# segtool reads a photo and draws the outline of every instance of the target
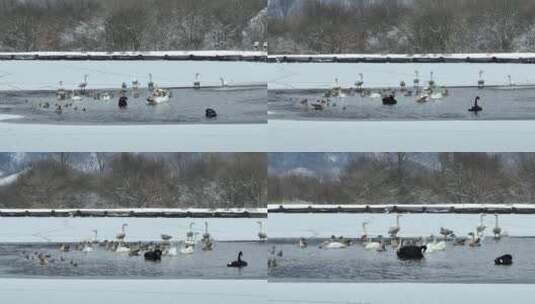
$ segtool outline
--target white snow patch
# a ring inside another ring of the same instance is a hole
[[[22,172],[15,173],[7,176],[1,177],[0,178],[0,186],[5,186],[10,184],[16,181],[20,175],[24,173],[24,171],[20,171]]]

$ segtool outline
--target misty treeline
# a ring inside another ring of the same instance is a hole
[[[251,50],[255,41],[264,41],[267,30],[266,6],[268,0],[87,0],[0,0],[0,51],[103,51],[172,50],[236,49]]]
[[[350,163],[336,176],[325,176],[313,174],[269,174],[268,179],[269,203],[296,202],[303,202],[329,204],[398,204],[473,203],[535,203],[535,155],[530,153],[506,154],[466,153],[440,153],[436,164],[429,166],[415,161],[405,153],[384,153],[372,155],[353,154]]]
[[[269,34],[270,52],[277,53],[437,53],[532,51],[535,47],[535,1],[529,0],[351,0],[309,0],[305,1],[289,0],[271,0],[270,7]],[[282,11],[286,14],[275,13]],[[299,5],[297,9],[293,7]]]
[[[121,153],[92,153],[91,157],[74,153],[48,153],[44,156],[35,158],[25,165],[16,181],[0,187],[0,207],[7,208],[115,208],[188,207],[211,208],[246,207],[265,207],[267,194],[266,159],[265,153],[145,153],[141,154]]]

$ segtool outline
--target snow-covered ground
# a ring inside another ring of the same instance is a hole
[[[269,283],[267,287],[268,303],[281,304],[309,303],[336,304],[447,304],[452,303],[463,304],[474,303],[499,304],[511,302],[522,304],[533,303],[533,285],[491,284],[414,284],[381,283],[377,284],[359,283],[286,283]]]
[[[63,85],[66,90],[78,88],[78,84],[84,79],[84,75],[88,75],[87,89],[110,88],[119,88],[124,81],[129,87],[134,80],[141,82],[141,86],[146,87],[149,80],[149,73],[152,73],[154,84],[163,87],[193,87],[196,72],[200,74],[199,79],[201,86],[220,86],[222,77],[227,85],[266,85],[265,71],[268,64],[255,62],[187,61],[91,61],[87,60],[81,61],[0,61],[0,90],[56,90],[59,86],[59,82],[63,80]]]
[[[427,204],[404,204],[400,205],[386,204],[375,204],[368,207],[377,210],[387,210],[391,211],[396,207],[406,210],[413,211],[419,211],[424,207],[431,209],[440,210],[447,213],[450,208],[453,208],[457,211],[478,209],[501,210],[508,212],[513,208],[535,211],[535,204]],[[353,209],[356,210],[365,211],[368,205],[356,204],[343,204],[339,205],[329,204],[310,204],[299,202],[294,203],[288,202],[289,203],[277,204],[268,204],[268,211],[277,210],[281,207],[285,210],[300,210],[304,209],[311,210],[317,209],[318,210],[331,210],[335,211],[343,209],[349,210]]]
[[[268,151],[275,152],[423,152],[519,152],[535,152],[535,121],[308,121],[270,120],[268,124]]]
[[[286,55],[272,54],[267,57],[275,59],[284,57],[297,58],[334,58],[332,57],[341,58],[377,58],[381,59],[392,58],[400,59],[427,58],[433,59],[444,58],[464,59],[468,58],[479,59],[491,59],[494,57],[498,59],[518,59],[522,58],[526,59],[531,58],[535,58],[535,53],[525,52],[514,52],[510,53],[438,53],[416,54],[406,54],[402,53],[396,54],[376,54],[372,53],[366,54],[353,53],[331,54],[308,54]]]
[[[11,56],[15,55],[20,56],[41,56],[45,57],[50,56],[109,56],[110,58],[113,56],[127,56],[131,57],[146,56],[158,56],[162,57],[169,56],[191,56],[189,55],[198,56],[212,57],[223,56],[266,56],[267,52],[251,51],[225,50],[198,50],[188,51],[184,50],[182,51],[133,51],[111,52],[87,52],[65,51],[54,51],[22,52],[0,52],[0,56]]]
[[[43,298],[49,303],[75,303],[87,304],[112,302],[116,304],[145,303],[159,302],[164,303],[190,303],[207,304],[218,303],[249,304],[274,303],[279,304],[313,303],[322,304],[399,304],[403,303],[424,304],[474,303],[499,304],[506,303],[514,299],[514,303],[523,304],[532,303],[533,285],[493,284],[415,284],[381,283],[377,284],[361,283],[268,283],[263,280],[96,280],[53,280],[31,279],[0,279],[0,302],[5,303],[31,304],[42,302]]]
[[[15,279],[0,279],[0,303],[34,304],[43,302],[60,304],[73,303],[87,304],[102,303],[127,304],[136,303],[177,303],[204,304],[221,303],[244,304],[255,304],[266,303],[266,288],[267,282],[263,280],[69,280]]]
[[[324,237],[328,237],[332,235],[350,237],[359,237],[363,234],[362,223],[368,222],[367,229],[368,235],[382,235],[386,237],[389,227],[395,226],[395,214],[292,214],[270,213],[268,217],[268,237],[273,238]],[[400,237],[414,237],[434,235],[439,235],[440,227],[451,229],[458,235],[465,236],[470,232],[474,232],[476,227],[480,224],[480,215],[474,214],[403,214],[400,219]],[[499,226],[511,236],[523,237],[528,236],[535,237],[535,215],[504,214],[499,216]],[[495,222],[494,216],[490,214],[484,217],[484,223],[488,228],[485,235],[491,235]]]
[[[24,172],[19,172],[5,176],[0,176],[0,186],[3,186],[8,185],[16,181],[19,175],[23,173]]]
[[[359,78],[359,73],[363,74],[364,87],[398,87],[402,80],[406,82],[408,86],[412,86],[415,75],[415,70],[419,72],[420,85],[425,85],[430,78],[430,73],[433,72],[433,78],[437,85],[452,86],[476,86],[479,78],[479,71],[483,71],[483,77],[486,85],[509,85],[508,75],[511,75],[512,84],[523,85],[535,84],[535,76],[532,71],[534,65],[528,64],[465,63],[388,63],[382,64],[374,63],[278,63],[269,65],[268,85],[269,89],[297,89],[326,88],[335,86],[335,78],[342,87],[352,87]]]
[[[11,115],[0,115],[0,151],[5,152],[29,152],[33,151],[44,152],[85,152],[89,151],[110,152],[138,152],[142,151],[165,152],[265,152],[267,148],[267,124],[238,124],[216,125],[203,124],[185,125],[151,125],[105,126],[85,126],[26,124],[1,122],[2,119],[15,118]]]
[[[97,229],[99,240],[113,239],[123,223],[127,223],[126,236],[126,241],[152,241],[159,240],[162,233],[172,235],[176,241],[185,239],[190,223],[194,222],[193,231],[199,233],[199,240],[204,230],[205,220],[209,225],[209,232],[216,241],[256,240],[260,228],[257,221],[266,222],[266,219],[244,218],[235,218],[231,219],[217,218],[134,218],[130,217],[124,218],[91,218],[85,217],[81,218],[35,217],[0,217],[0,243],[15,242],[74,242],[90,240],[94,237],[93,230]]]

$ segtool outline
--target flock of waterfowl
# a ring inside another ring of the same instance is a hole
[[[414,238],[403,238],[399,236],[401,229],[400,222],[401,214],[397,214],[395,218],[395,225],[391,227],[387,230],[388,237],[383,237],[382,235],[372,236],[368,234],[367,229],[368,222],[362,222],[362,234],[358,239],[357,243],[361,245],[366,250],[373,252],[383,252],[387,251],[389,247],[395,250],[397,257],[402,260],[418,260],[423,259],[426,253],[430,254],[432,253],[446,250],[449,246],[459,246],[478,247],[482,246],[482,241],[484,234],[488,227],[484,222],[485,213],[480,215],[480,223],[475,228],[473,232],[469,232],[467,236],[457,236],[453,230],[444,227],[440,227],[439,233],[442,237],[437,237],[433,235]],[[319,248],[328,250],[331,249],[345,249],[353,245],[354,241],[341,236],[337,237],[333,235],[331,238],[320,243]],[[499,225],[499,215],[495,214],[495,222],[492,231],[492,236],[496,242],[507,235]],[[277,251],[273,246],[268,259],[268,267],[276,267],[279,263],[276,257],[282,257],[282,251]],[[512,265],[512,255],[506,253],[496,258],[493,262],[497,265]],[[305,238],[300,238],[298,242],[298,246],[303,249],[309,246],[309,241]]]
[[[315,111],[322,111],[330,107],[337,107],[340,102],[342,110],[346,110],[347,106],[343,101],[345,97],[359,95],[363,98],[367,98],[381,100],[383,105],[388,106],[392,106],[398,103],[396,96],[398,94],[405,97],[415,97],[415,102],[420,103],[425,103],[443,99],[449,96],[449,90],[445,87],[438,85],[434,79],[434,74],[431,70],[427,85],[420,87],[420,81],[419,72],[415,71],[415,77],[413,80],[413,86],[409,87],[405,81],[401,80],[398,88],[392,88],[372,89],[364,87],[364,75],[360,73],[359,78],[351,88],[342,88],[339,84],[338,79],[335,79],[335,86],[329,89],[318,99],[311,101],[306,98],[298,101],[306,110],[311,109]],[[472,107],[467,110],[477,114],[484,109],[478,103],[481,97],[477,96]],[[480,90],[485,87],[485,82],[483,78],[483,71],[480,71],[477,86]]]
[[[53,103],[47,102],[38,103],[37,107],[41,109],[53,109],[59,116],[68,110],[87,112],[87,107],[80,101],[92,99],[96,101],[108,102],[113,99],[117,98],[117,105],[119,109],[127,109],[130,95],[134,99],[140,98],[141,94],[141,82],[136,79],[131,82],[131,87],[129,88],[127,83],[123,82],[118,90],[102,91],[104,90],[88,90],[88,84],[89,75],[86,74],[78,85],[76,89],[66,90],[61,80],[56,91],[57,102]],[[152,74],[149,74],[149,78],[146,89],[150,92],[146,100],[146,104],[152,106],[168,102],[173,97],[172,92],[168,89],[161,88],[156,85],[152,78]],[[210,119],[218,117],[215,109],[210,108],[205,109],[205,117]],[[201,89],[201,83],[199,79],[200,75],[198,72],[193,83],[193,89]],[[221,85],[224,86],[226,85],[223,79],[221,79]]]
[[[212,251],[214,248],[214,240],[208,230],[208,222],[205,222],[201,239],[197,242],[196,238],[199,233],[193,230],[194,223],[190,223],[184,240],[176,242],[172,242],[173,236],[168,234],[160,234],[160,241],[144,242],[126,242],[126,228],[128,224],[122,224],[116,235],[114,240],[99,240],[97,230],[92,231],[94,235],[92,239],[74,243],[61,243],[58,249],[59,253],[37,252],[30,253],[26,251],[22,251],[22,256],[25,260],[34,261],[43,266],[48,264],[61,263],[75,267],[81,262],[69,257],[68,252],[80,252],[86,254],[90,254],[98,248],[123,256],[135,257],[142,256],[145,261],[150,261],[155,262],[160,261],[165,257],[174,257],[180,255],[190,255],[194,253],[196,248],[200,246],[202,251]],[[240,251],[236,260],[231,261],[225,266],[241,268],[247,266],[247,262],[242,259],[243,253]],[[267,241],[267,235],[264,229],[264,223],[261,221],[256,221],[259,226],[258,236],[258,240],[262,242]]]

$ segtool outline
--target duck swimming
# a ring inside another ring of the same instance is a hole
[[[217,113],[214,109],[210,108],[207,108],[205,111],[205,117],[210,119],[215,118],[217,117]]]
[[[119,99],[119,100],[118,104],[119,108],[123,109],[127,107],[127,102],[128,98],[125,96],[121,96]]]
[[[496,266],[497,265],[512,265],[513,261],[512,260],[512,255],[508,254],[505,254],[505,255],[498,257],[494,260]]]
[[[237,260],[230,262],[227,265],[227,267],[231,267],[240,268],[245,267],[248,265],[247,262],[242,260],[241,258],[243,254],[240,250]]]
[[[479,95],[478,97],[477,95],[474,101],[474,105],[469,109],[468,110],[469,112],[473,112],[477,114],[479,112],[483,110],[481,106],[478,105],[478,102],[480,99]]]

